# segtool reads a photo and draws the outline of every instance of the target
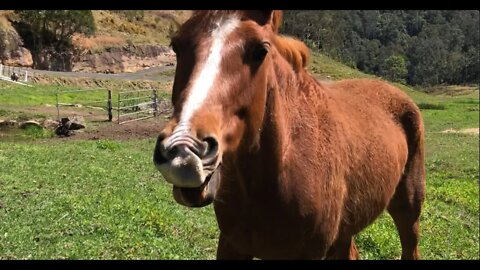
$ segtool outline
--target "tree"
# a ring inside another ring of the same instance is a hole
[[[19,10],[15,11],[19,15],[20,21],[29,26],[30,28],[34,50],[40,50],[47,45],[53,45],[57,49],[70,46],[73,34],[78,33],[82,33],[86,35],[90,35],[94,34],[96,29],[92,13],[90,10]]]
[[[372,10],[336,10],[323,10],[321,11],[289,11],[285,13],[285,23],[284,32],[298,37],[311,46],[313,50],[317,50],[339,61],[351,66],[355,66],[365,72],[384,76],[396,80],[406,79],[409,84],[429,84],[448,83],[453,84],[478,83],[480,62],[479,57],[480,35],[478,10],[429,10],[425,11],[411,10],[406,11]],[[409,74],[403,77],[405,65]],[[403,62],[397,58],[391,56],[399,56],[403,57]]]
[[[65,44],[70,44],[72,36],[76,33],[80,33],[84,34],[88,36],[94,34],[96,29],[92,13],[90,10],[53,10],[48,12],[51,12],[50,29],[55,34],[57,41],[58,46]]]
[[[407,65],[405,60],[402,56],[396,55],[391,55],[390,57],[386,58],[380,66],[380,73],[386,78],[392,81],[397,82],[405,82],[405,79],[407,75]]]

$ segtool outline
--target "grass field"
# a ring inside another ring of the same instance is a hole
[[[164,182],[152,164],[152,153],[155,142],[154,138],[143,140],[128,141],[92,140],[87,141],[34,138],[28,134],[15,141],[0,141],[0,259],[211,259],[215,257],[218,231],[212,207],[190,209],[176,204],[171,194],[171,187]],[[423,259],[479,259],[479,134],[441,133],[447,129],[479,128],[479,90],[463,91],[461,95],[439,94],[425,94],[399,84],[422,108],[426,131],[427,195],[421,218],[421,251]],[[399,240],[391,218],[384,215],[357,237],[356,242],[362,259],[398,259],[401,253]],[[48,86],[28,90],[3,88],[0,84],[0,117],[10,114],[8,106],[39,105],[52,102],[51,97],[46,97],[52,90]],[[324,76],[329,76],[333,79],[363,76],[368,76],[317,55],[314,68]]]

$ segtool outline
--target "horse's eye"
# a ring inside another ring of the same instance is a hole
[[[252,51],[252,55],[251,56],[253,61],[257,61],[259,62],[263,61],[263,60],[268,52],[268,51],[270,44],[268,42],[264,42],[253,45]]]

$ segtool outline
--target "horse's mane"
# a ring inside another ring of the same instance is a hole
[[[282,56],[291,64],[295,71],[299,71],[306,67],[310,56],[309,48],[302,42],[292,37],[277,35],[274,43],[277,49]]]
[[[271,22],[272,28],[275,34],[276,34],[272,45],[274,45],[278,51],[291,65],[296,72],[298,72],[306,67],[308,63],[310,56],[310,51],[306,45],[301,41],[295,38],[287,36],[281,35],[278,33],[283,19],[283,12],[279,10],[275,10],[272,14]],[[236,11],[194,11],[192,16],[216,16],[227,13],[233,13]]]
[[[275,39],[272,41],[279,52],[292,66],[296,72],[297,72],[305,68],[309,60],[310,52],[307,46],[301,41],[292,37],[280,35],[278,34],[283,18],[283,12],[279,10],[273,11],[271,22],[274,33],[276,33]]]

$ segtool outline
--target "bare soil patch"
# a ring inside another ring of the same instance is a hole
[[[104,122],[94,126],[90,126],[83,130],[75,131],[74,135],[69,137],[57,138],[63,140],[114,140],[119,140],[123,141],[128,140],[134,140],[152,138],[157,137],[165,125],[167,121],[164,116],[154,118],[121,124],[122,125],[112,122]]]
[[[448,129],[441,132],[443,133],[459,133],[475,135],[475,134],[479,134],[479,128],[468,128],[466,129],[457,130],[453,129]]]

